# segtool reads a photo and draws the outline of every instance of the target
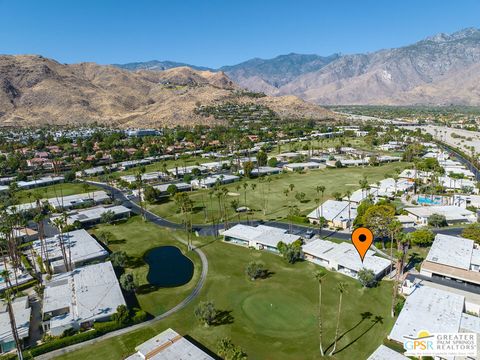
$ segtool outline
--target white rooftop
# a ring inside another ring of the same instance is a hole
[[[259,225],[255,227],[241,224],[237,224],[223,233],[224,236],[231,237],[253,242],[272,247],[276,247],[280,241],[284,242],[286,244],[290,244],[300,239],[300,236],[286,233],[286,230],[274,227],[263,225]]]
[[[168,329],[143,343],[134,349],[138,352],[125,359],[128,360],[146,359],[153,360],[213,360],[214,358],[209,355],[179,334],[172,329]]]
[[[66,250],[67,257],[71,257],[72,263],[77,263],[108,256],[108,252],[86,231],[84,229],[80,229],[63,234],[62,240]],[[46,239],[44,243],[47,254],[43,252],[40,240],[33,242],[32,246],[36,253],[40,255],[43,254],[43,260],[46,260],[48,253],[48,258],[52,263],[61,262],[63,265],[63,258],[60,246],[60,235],[56,235],[56,236]]]
[[[404,210],[420,218],[427,218],[433,214],[437,214],[444,215],[447,221],[466,221],[472,219],[476,215],[471,211],[457,206],[451,205],[446,205],[442,206],[431,206],[413,207],[405,208]]]
[[[74,212],[68,215],[67,223],[72,224],[77,221],[81,223],[95,220],[100,219],[103,214],[109,211],[113,212],[115,215],[126,214],[131,211],[123,205],[119,205],[115,206],[104,207],[102,206]]]
[[[51,177],[53,176],[46,176],[41,178],[28,181],[21,181],[17,182],[17,185],[21,188],[29,188],[42,186],[46,185],[60,182],[64,180],[64,176]]]
[[[464,297],[460,295],[427,286],[420,284],[407,298],[402,310],[389,336],[389,338],[401,343],[405,340],[404,336],[417,337],[419,331],[427,329],[430,333],[455,333],[459,331],[464,305]]]
[[[313,210],[311,213],[306,216],[309,218],[317,218],[317,216],[323,216],[327,221],[331,221],[335,220],[338,221],[349,220],[349,202],[345,201],[327,200],[317,209]],[[357,207],[355,204],[351,204],[350,213],[352,221],[356,217],[357,213]]]
[[[125,305],[125,301],[115,274],[111,262],[106,262],[97,264],[84,266],[76,269],[70,272],[54,275],[45,285],[43,304],[43,313],[47,313],[53,311],[65,308],[69,309],[70,318],[77,322],[92,321],[112,315],[116,310],[119,305]],[[65,318],[60,315],[58,320]],[[51,318],[54,322],[57,317]]]
[[[367,360],[409,360],[409,358],[391,349],[384,345],[380,345],[375,351],[375,352],[370,355]]]
[[[45,199],[41,199],[40,202],[43,203],[48,202],[49,205],[56,209],[64,207],[65,208],[70,208],[79,206],[83,204],[89,203],[93,201],[98,203],[108,201],[110,198],[105,191],[93,191],[87,193],[77,194],[61,197],[61,196]],[[37,202],[30,202],[32,203],[27,203],[11,206],[9,208],[15,207],[17,211],[22,211],[31,209],[35,209],[37,206]]]
[[[29,336],[31,309],[29,306],[28,295],[23,297],[17,298],[12,302],[12,306],[18,335],[21,339],[25,338]],[[11,328],[10,319],[8,312],[6,308],[6,304],[2,304],[2,309],[0,312],[0,341],[1,343],[13,341],[14,340]]]
[[[432,262],[454,267],[466,270],[470,270],[470,266],[472,261],[472,256],[474,244],[474,241],[469,239],[442,234],[437,234],[429,252],[425,260]]]
[[[384,271],[391,264],[389,260],[383,258],[375,255],[374,251],[368,250],[362,263],[358,253],[352,244],[346,242],[336,243],[327,240],[317,239],[301,247],[304,253],[314,256],[314,257],[336,263],[345,268],[357,272],[363,268],[370,269],[377,275]]]

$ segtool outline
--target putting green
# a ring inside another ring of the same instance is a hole
[[[301,336],[306,331],[310,332],[315,329],[316,317],[316,305],[301,295],[287,290],[277,289],[264,289],[250,295],[243,300],[241,307],[247,321],[251,323],[252,328],[257,329],[261,329],[263,334],[270,336],[283,337]]]

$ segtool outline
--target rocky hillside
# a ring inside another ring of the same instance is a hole
[[[196,115],[194,110],[200,105],[214,105],[230,102],[266,104],[281,117],[321,119],[332,116],[330,112],[318,106],[313,106],[299,99],[289,96],[272,99],[268,97],[256,98],[245,93],[222,72],[199,71],[186,67],[178,67],[162,71],[139,70],[134,72],[111,66],[102,66],[92,63],[86,63],[67,65],[39,56],[0,56],[0,125],[23,126],[47,124],[82,124],[94,122],[105,123],[121,127],[141,127],[209,124],[217,120]]]
[[[316,104],[374,104],[407,105],[425,104],[430,105],[480,105],[480,74],[477,67],[480,62],[480,29],[470,28],[451,34],[438,34],[405,47],[382,50],[366,54],[340,55],[336,54],[326,57],[315,55],[289,54],[270,59],[254,59],[232,66],[226,66],[219,69],[241,86],[254,91],[261,91],[271,95],[294,95]],[[145,65],[135,64],[126,65],[129,68],[140,69]]]
[[[476,29],[468,29],[450,35],[442,34],[426,39],[410,46],[380,51],[369,54],[360,54],[343,56],[317,71],[303,74],[277,90],[275,94],[293,94],[314,102],[324,104],[420,104],[442,105],[457,104],[480,105],[480,74],[476,70],[480,61],[480,31]]]

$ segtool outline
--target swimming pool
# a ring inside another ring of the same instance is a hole
[[[441,205],[442,201],[442,198],[438,196],[434,196],[433,198],[428,196],[418,196],[417,200],[418,204],[427,205]]]

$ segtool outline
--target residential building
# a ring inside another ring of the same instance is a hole
[[[71,209],[95,205],[96,204],[107,203],[110,199],[109,195],[104,191],[94,191],[86,193],[70,195],[62,197],[60,196],[47,199],[41,199],[39,203],[44,204],[46,201],[54,210]],[[35,202],[20,204],[12,206],[8,209],[12,209],[14,208],[18,211],[25,211],[38,208],[36,200]]]
[[[28,296],[22,296],[24,297],[15,298],[11,304],[15,320],[16,330],[19,339],[23,348],[24,341],[29,337],[31,311]],[[16,345],[12,331],[9,314],[6,303],[3,300],[0,306],[0,349],[1,353],[6,353],[16,349]]]
[[[409,358],[400,353],[397,352],[393,350],[382,344],[375,351],[375,352],[370,355],[367,360],[409,360]]]
[[[198,188],[196,189],[203,188],[210,188],[214,186],[218,183],[221,184],[226,184],[234,182],[239,180],[240,178],[239,177],[235,175],[226,174],[223,174],[219,175],[212,175],[204,178],[196,179],[195,179],[190,182],[193,189],[194,188]]]
[[[128,357],[126,360],[198,360],[211,360],[215,359],[191,342],[170,328],[141,344],[135,348],[136,353]]]
[[[289,171],[301,171],[306,170],[317,169],[321,167],[322,166],[320,163],[316,162],[301,162],[297,163],[293,163],[285,164],[282,168]]]
[[[63,182],[65,177],[61,176],[46,176],[40,178],[28,181],[18,181],[17,184],[19,188],[24,189],[29,189],[51,185]]]
[[[280,241],[286,244],[290,244],[301,239],[301,237],[297,235],[288,234],[286,230],[274,227],[259,225],[255,227],[241,224],[238,224],[223,232],[224,240],[226,242],[246,246],[253,247],[259,250],[267,250],[273,252],[278,253],[277,245]]]
[[[101,222],[102,217],[103,213],[112,212],[114,216],[114,220],[125,218],[130,216],[130,211],[131,210],[122,205],[118,205],[116,206],[101,206],[88,209],[75,211],[68,213],[67,218],[67,224],[72,225],[77,221],[83,226],[90,226]],[[50,220],[56,219],[55,217]]]
[[[69,272],[53,275],[51,279],[46,281],[44,292],[42,315],[44,331],[54,336],[62,335],[65,330],[72,328],[76,330],[90,328],[97,321],[108,321],[115,312],[118,306],[126,304],[111,262],[105,262],[97,264],[84,266]]]
[[[451,205],[446,205],[444,206],[431,206],[413,207],[409,207],[404,209],[408,214],[416,219],[417,224],[424,225],[428,224],[428,218],[434,214],[444,215],[448,224],[463,223],[468,223],[476,221],[476,215],[471,211],[457,206]]]
[[[321,206],[314,210],[310,214],[306,215],[310,222],[315,224],[318,223],[320,217],[324,217],[329,227],[339,228],[346,229],[350,227],[354,220],[357,215],[357,205],[353,203],[346,201],[326,200]]]
[[[435,278],[436,277],[444,278],[475,285],[480,285],[480,251],[473,240],[464,238],[441,234],[437,234],[429,252],[421,267],[421,275]]]
[[[420,283],[407,298],[401,312],[396,321],[388,337],[389,339],[400,343],[404,342],[406,336],[416,338],[421,330],[427,330],[431,333],[452,333],[467,332],[480,333],[480,318],[465,313],[465,297],[459,294],[443,289],[432,287],[426,284]]]
[[[380,278],[384,275],[391,265],[390,261],[384,258],[375,255],[375,251],[368,250],[362,263],[358,253],[352,244],[346,242],[336,243],[327,240],[317,239],[303,246],[303,251],[305,259],[309,261],[329,269],[340,272],[351,277],[356,278],[359,271],[364,268],[372,270],[376,278]]]
[[[60,243],[61,241],[65,249],[66,261],[72,264],[72,268],[74,269],[93,261],[104,260],[108,255],[108,251],[103,248],[87,231],[81,229],[66,233],[62,235],[58,234],[53,237],[45,239],[43,243],[39,240],[35,241],[32,245],[33,249],[38,256],[41,256],[43,261],[46,266],[50,266],[53,272],[57,273],[66,271],[64,259],[61,249]]]

